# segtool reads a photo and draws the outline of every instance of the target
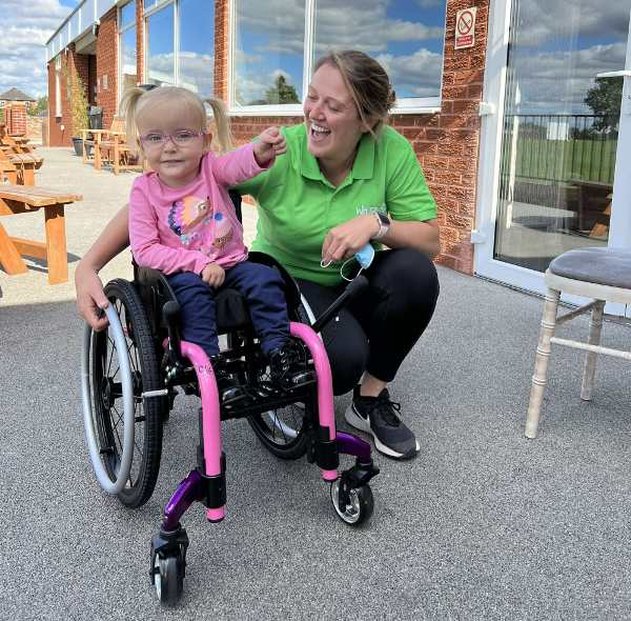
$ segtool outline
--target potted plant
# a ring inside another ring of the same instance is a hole
[[[70,102],[70,106],[72,130],[72,139],[76,155],[81,157],[82,153],[83,141],[81,135],[81,130],[89,128],[88,107],[88,103],[82,79],[76,72],[72,73],[67,70],[67,79],[68,99]]]

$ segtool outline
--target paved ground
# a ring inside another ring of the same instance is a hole
[[[219,525],[206,524],[200,507],[191,508],[184,520],[191,542],[185,594],[178,610],[162,611],[148,583],[148,542],[159,524],[162,505],[193,463],[196,431],[196,399],[179,396],[166,432],[161,473],[154,496],[142,509],[130,512],[98,489],[87,458],[80,412],[79,363],[83,327],[74,310],[71,286],[48,287],[41,272],[10,278],[0,273],[5,298],[0,303],[0,410],[4,422],[0,429],[0,522],[2,528],[0,619],[415,619],[631,619],[630,513],[630,367],[619,361],[601,360],[593,403],[579,401],[580,371],[575,352],[555,349],[540,436],[531,442],[523,437],[523,425],[542,301],[503,287],[441,269],[442,293],[434,320],[391,388],[422,445],[418,459],[401,464],[378,457],[382,472],[374,481],[375,515],[365,529],[352,530],[335,516],[316,468],[303,461],[285,463],[272,458],[257,442],[244,420],[225,424],[224,439],[228,460],[228,517]],[[123,203],[131,177],[94,172],[61,152],[45,149],[47,184],[85,193],[86,201],[69,209],[69,250],[79,257],[114,210]],[[629,328],[608,322],[605,332],[605,344],[629,347]],[[65,165],[62,173],[52,174],[56,158]],[[340,422],[347,397],[336,402]],[[587,322],[579,322],[569,333],[584,332]]]

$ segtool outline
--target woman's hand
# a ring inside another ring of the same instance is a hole
[[[277,155],[280,155],[286,152],[286,142],[284,137],[278,127],[273,126],[263,131],[258,137],[254,145],[254,152],[255,158],[258,164],[263,167],[273,161]]]
[[[102,331],[107,327],[109,322],[102,311],[109,306],[109,301],[105,295],[102,282],[96,270],[86,264],[80,262],[75,271],[75,283],[77,298],[76,304],[79,314],[91,327],[96,332]]]
[[[202,280],[214,288],[220,287],[223,283],[225,279],[225,272],[222,267],[215,263],[210,263],[202,270],[201,275]]]
[[[322,259],[324,263],[333,262],[339,262],[354,255],[358,251],[368,243],[379,230],[379,226],[374,215],[370,214],[364,214],[356,217],[346,222],[331,229],[326,236],[323,243],[322,252]]]

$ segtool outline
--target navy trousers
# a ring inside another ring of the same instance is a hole
[[[250,315],[254,329],[261,342],[262,351],[267,355],[275,349],[284,346],[289,338],[289,322],[282,278],[278,271],[266,265],[245,261],[225,270],[225,281],[221,288],[230,288],[239,291],[247,301]],[[182,272],[168,276],[168,280],[175,294],[181,309],[182,339],[200,345],[209,356],[218,354],[219,350],[216,326],[215,296],[218,291],[203,281],[200,276],[191,272]]]

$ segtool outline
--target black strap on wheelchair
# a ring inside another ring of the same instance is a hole
[[[318,426],[317,437],[312,436],[312,440],[308,450],[307,458],[310,463],[316,463],[318,467],[327,470],[335,470],[339,465],[339,454],[336,441],[329,438],[329,429],[326,427]]]

